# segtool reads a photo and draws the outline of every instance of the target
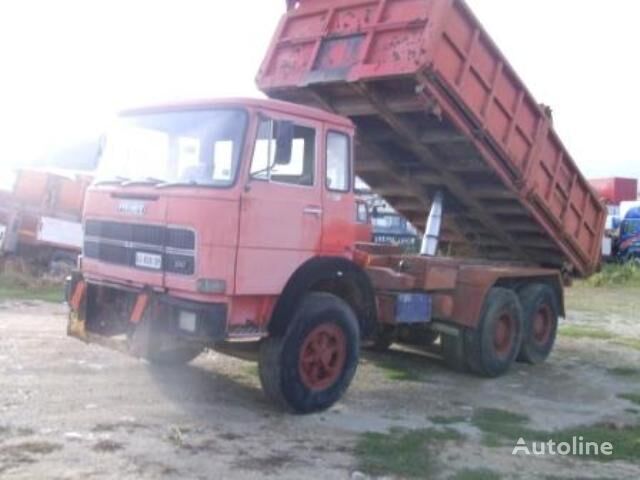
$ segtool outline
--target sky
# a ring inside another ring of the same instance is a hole
[[[100,134],[116,112],[125,107],[172,100],[232,96],[260,96],[254,84],[255,75],[284,8],[285,0],[127,0],[7,0],[0,3],[0,186],[10,167],[26,163],[47,150]],[[638,60],[640,2],[633,0],[467,0],[470,5],[538,101],[553,107],[556,130],[586,176],[640,176],[640,150],[635,143],[640,125],[640,64]]]

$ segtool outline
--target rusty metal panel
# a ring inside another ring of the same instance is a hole
[[[434,190],[441,187],[447,191],[447,203],[454,206],[454,214],[445,216],[445,226],[452,243],[463,244],[469,253],[495,259],[517,260],[587,275],[597,269],[606,211],[553,130],[550,109],[538,103],[463,0],[298,0],[284,16],[257,77],[259,87],[272,97],[325,108],[352,118],[358,129],[356,169],[360,176],[419,228],[422,224]]]

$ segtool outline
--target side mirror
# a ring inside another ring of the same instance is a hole
[[[276,146],[276,152],[274,161],[275,165],[288,165],[291,161],[292,146],[294,134],[294,126],[292,122],[288,121],[277,121]]]

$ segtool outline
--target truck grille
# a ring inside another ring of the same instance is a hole
[[[158,255],[162,256],[162,270],[166,272],[192,276],[195,270],[195,232],[180,228],[151,225],[133,224],[93,220],[87,220],[85,224],[84,256],[108,263],[132,267],[136,267],[136,253],[145,253]]]

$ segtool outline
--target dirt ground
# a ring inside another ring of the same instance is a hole
[[[281,413],[266,402],[259,387],[255,365],[213,353],[203,355],[183,369],[157,370],[137,360],[65,337],[65,306],[28,301],[0,302],[0,479],[125,479],[292,478],[367,478],[356,447],[365,432],[387,433],[395,428],[414,429],[438,428],[442,418],[452,418],[451,427],[465,436],[466,441],[443,445],[435,452],[438,469],[424,474],[424,478],[640,478],[640,440],[637,461],[600,462],[576,458],[511,456],[512,446],[488,445],[470,420],[479,409],[494,408],[529,416],[533,428],[547,431],[604,422],[619,427],[640,424],[640,415],[635,405],[617,395],[640,391],[640,377],[632,373],[640,364],[640,350],[614,341],[573,335],[562,336],[550,361],[541,367],[517,366],[511,374],[496,380],[485,380],[450,372],[430,353],[396,349],[385,355],[365,354],[354,382],[343,401],[324,414],[296,416]],[[596,326],[640,340],[638,309],[617,309],[610,314],[596,313],[593,293],[573,293],[567,324]],[[612,374],[629,370],[630,375]]]

